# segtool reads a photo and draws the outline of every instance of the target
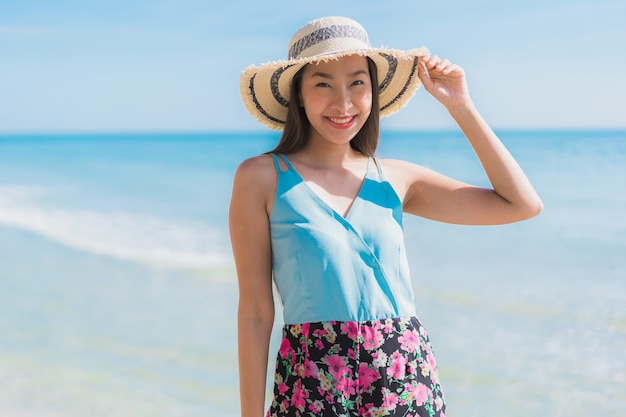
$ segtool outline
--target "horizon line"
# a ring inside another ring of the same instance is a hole
[[[184,129],[176,130],[172,129],[146,130],[133,130],[68,130],[0,131],[0,137],[15,136],[75,136],[86,135],[95,136],[118,135],[134,135],[138,136],[153,135],[207,135],[266,135],[270,136],[279,135],[283,132],[268,129],[250,130],[226,130],[222,129],[208,130],[188,130]],[[626,132],[626,126],[622,127],[510,127],[492,128],[496,133],[499,132]],[[456,127],[429,127],[427,128],[384,128],[380,130],[380,134],[391,133],[434,132],[461,132],[460,128]]]

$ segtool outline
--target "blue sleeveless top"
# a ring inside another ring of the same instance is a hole
[[[284,155],[280,155],[288,168],[282,171],[277,155],[273,155],[278,175],[277,192],[270,218],[273,270],[274,280],[283,305],[284,324],[294,324],[325,321],[366,321],[387,318],[415,316],[415,307],[404,243],[402,224],[402,204],[391,184],[385,179],[378,161],[374,159],[377,170],[371,170],[371,157],[361,187],[345,218],[336,212],[309,187]]]

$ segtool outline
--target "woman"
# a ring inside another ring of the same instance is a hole
[[[407,51],[371,48],[363,27],[347,18],[330,17],[312,21],[295,34],[289,46],[289,60],[248,68],[242,75],[241,92],[248,111],[270,128],[285,130],[274,151],[242,162],[235,175],[230,212],[230,230],[240,289],[238,322],[241,410],[243,417],[259,417],[263,414],[269,340],[274,318],[272,276],[283,304],[283,338],[277,357],[273,397],[268,416],[361,416],[394,415],[445,416],[445,404],[429,339],[416,316],[402,233],[402,212],[448,223],[479,225],[509,223],[530,218],[542,211],[542,202],[514,159],[481,117],[470,99],[462,68],[431,54],[424,48]],[[374,158],[378,137],[379,118],[400,110],[421,83],[447,109],[475,150],[494,189],[476,188],[409,162]]]

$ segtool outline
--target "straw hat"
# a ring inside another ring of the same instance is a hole
[[[355,54],[370,58],[376,63],[378,70],[380,115],[385,117],[401,109],[413,95],[421,83],[417,75],[418,58],[429,55],[429,51],[424,47],[404,51],[385,48],[372,48],[367,34],[364,28],[354,20],[343,17],[326,17],[309,22],[294,35],[289,43],[288,60],[271,62],[258,66],[251,66],[243,71],[240,81],[240,92],[246,108],[255,118],[265,125],[276,130],[283,130],[287,115],[292,77],[306,64],[321,61],[327,61]]]

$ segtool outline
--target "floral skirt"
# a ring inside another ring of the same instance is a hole
[[[362,416],[445,417],[445,402],[439,380],[436,363],[426,331],[416,317],[359,322],[324,322],[289,325],[284,326],[282,341],[277,357],[273,400],[267,413],[267,417]]]

